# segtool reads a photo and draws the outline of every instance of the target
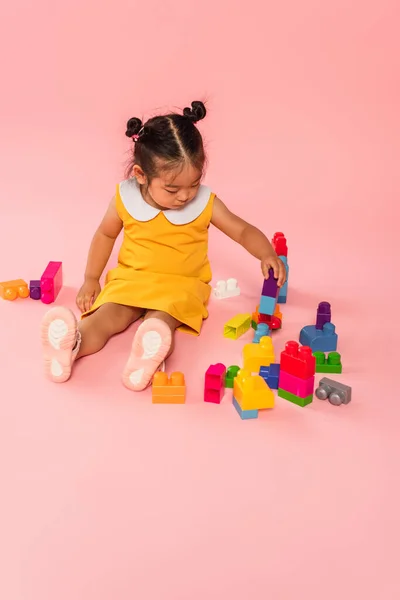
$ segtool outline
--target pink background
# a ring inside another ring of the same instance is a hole
[[[210,162],[207,180],[230,207],[271,234],[282,229],[288,237],[291,274],[288,305],[283,306],[284,329],[273,337],[278,355],[286,340],[297,338],[301,326],[313,322],[317,301],[331,300],[345,370],[340,380],[353,386],[353,403],[338,408],[316,400],[304,410],[278,399],[276,408],[252,422],[241,422],[227,396],[220,407],[202,403],[203,374],[211,362],[237,363],[244,341],[223,340],[222,323],[238,312],[254,309],[261,286],[259,264],[215,230],[211,232],[210,250],[215,277],[237,276],[243,292],[239,298],[210,304],[211,316],[200,339],[181,335],[168,370],[183,370],[189,387],[186,406],[152,406],[149,391],[136,396],[121,387],[120,376],[134,330],[115,338],[103,352],[78,364],[71,382],[60,387],[43,380],[37,327],[46,307],[33,301],[0,302],[1,359],[0,416],[0,597],[6,600],[170,600],[240,598],[284,600],[304,598],[392,600],[400,597],[398,573],[399,505],[399,407],[394,370],[399,330],[393,301],[395,289],[393,259],[398,256],[399,140],[399,3],[395,0],[273,2],[257,0],[223,2],[179,0],[114,1],[72,0],[65,2],[14,0],[0,7],[1,92],[0,97],[0,199],[1,205],[0,280],[39,277],[49,259],[64,261],[65,287],[58,300],[72,307],[82,277],[89,241],[122,173],[128,147],[124,132],[126,119],[169,106],[184,106],[193,99],[208,98],[209,114],[203,126]]]

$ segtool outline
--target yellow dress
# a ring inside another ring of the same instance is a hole
[[[195,198],[181,209],[162,211],[145,203],[135,178],[121,182],[117,187],[116,198],[116,207],[123,224],[124,237],[118,258],[118,266],[107,273],[105,285],[92,307],[83,317],[87,316],[104,304],[108,302],[167,312],[182,323],[180,329],[196,335],[200,333],[203,320],[208,317],[207,304],[211,290],[209,283],[212,277],[210,265],[207,254],[208,248],[208,229],[210,224],[215,196],[207,186],[201,186]]]

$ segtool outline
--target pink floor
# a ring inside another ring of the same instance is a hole
[[[287,340],[296,339],[302,326],[313,322],[318,301],[330,300],[345,371],[337,378],[353,387],[353,401],[340,408],[317,400],[304,410],[278,398],[274,409],[247,423],[239,420],[228,393],[219,407],[202,403],[204,370],[213,362],[238,363],[247,337],[234,342],[222,338],[223,323],[238,312],[254,310],[261,287],[259,264],[233,243],[212,229],[210,251],[215,278],[237,277],[243,292],[239,298],[210,302],[210,316],[199,339],[180,334],[167,370],[182,370],[187,378],[188,398],[185,406],[152,405],[149,391],[135,395],[124,388],[119,380],[135,328],[112,340],[104,351],[78,363],[69,383],[54,385],[43,379],[38,330],[46,306],[32,300],[0,302],[0,476],[0,599],[9,600],[197,600],[252,599],[397,600],[400,596],[398,569],[399,511],[399,472],[398,325],[396,308],[400,134],[398,116],[398,5],[393,2],[337,2],[332,10],[311,0],[281,10],[275,3],[237,3],[229,29],[224,8],[209,0],[193,24],[191,1],[155,15],[153,3],[142,9],[141,20],[160,29],[147,61],[128,78],[130,45],[145,43],[149,27],[136,27],[131,1],[96,3],[71,0],[68,10],[41,0],[33,5],[21,1],[21,13],[9,8],[5,18],[8,61],[2,76],[8,93],[0,97],[0,280],[16,278],[37,279],[49,260],[63,260],[66,282],[58,301],[71,307],[81,280],[90,239],[121,175],[127,147],[123,135],[126,118],[165,104],[176,106],[208,93],[211,113],[204,125],[210,163],[207,180],[228,205],[269,234],[282,229],[288,237],[291,275],[283,329],[273,336],[277,356]],[[203,42],[221,33],[220,52]],[[238,84],[241,76],[252,78],[252,86]]]

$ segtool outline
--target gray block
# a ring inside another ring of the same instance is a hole
[[[328,399],[330,403],[336,406],[343,404],[348,404],[351,400],[351,394],[352,390],[351,387],[326,377],[323,377],[319,382],[318,388],[316,389],[315,394],[319,399],[324,400]]]

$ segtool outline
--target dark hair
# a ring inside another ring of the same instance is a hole
[[[166,115],[153,117],[143,124],[141,120],[134,117],[127,122],[126,136],[133,138],[135,142],[132,156],[126,172],[127,177],[131,177],[133,166],[136,164],[140,166],[147,177],[149,181],[156,176],[160,168],[157,159],[163,162],[161,170],[169,170],[175,168],[187,161],[202,172],[205,161],[205,155],[202,137],[195,124],[206,116],[206,109],[202,101],[195,101],[191,103],[191,108],[185,108],[182,114],[171,113]]]

